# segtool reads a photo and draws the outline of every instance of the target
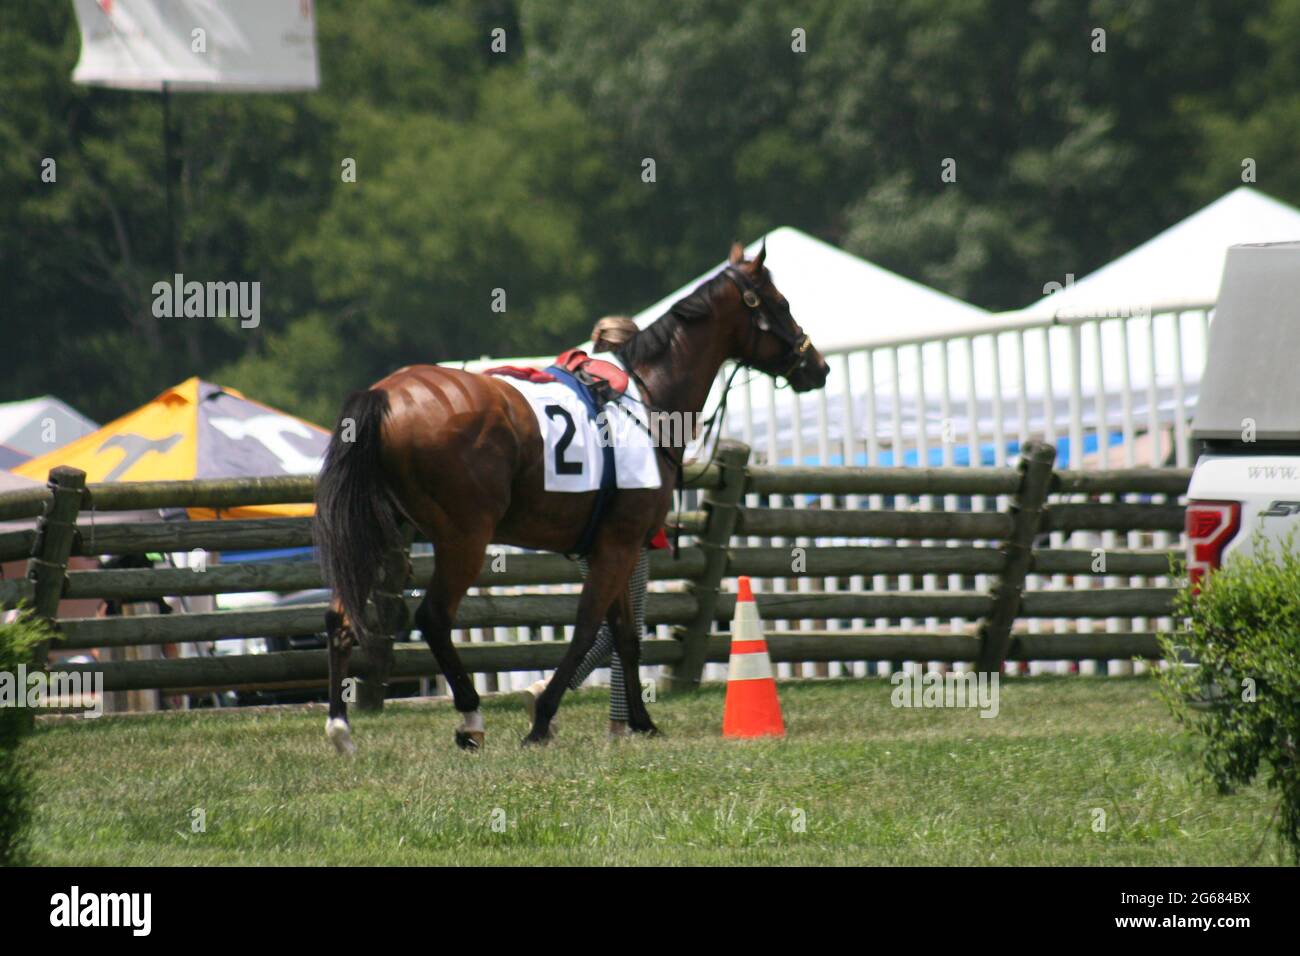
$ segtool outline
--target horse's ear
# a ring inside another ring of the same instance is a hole
[[[740,265],[744,260],[744,249],[740,242],[733,242],[730,252],[729,259],[729,264],[734,265]]]
[[[753,261],[753,271],[756,275],[761,272],[765,260],[766,252],[765,237],[763,238],[759,252]]]

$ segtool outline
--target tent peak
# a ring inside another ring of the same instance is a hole
[[[1065,282],[1065,288],[1027,304],[1027,310],[1045,306],[1060,313],[1112,309],[1117,307],[1148,308],[1154,304],[1181,301],[1209,304],[1216,300],[1228,246],[1300,239],[1300,210],[1247,185],[1236,187],[1084,277]]]
[[[154,400],[163,402],[178,400],[191,404],[197,404],[201,401],[205,401],[215,394],[226,394],[239,399],[246,399],[242,392],[235,389],[207,381],[197,376],[191,377],[159,393]]]

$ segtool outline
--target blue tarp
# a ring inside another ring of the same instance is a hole
[[[225,551],[221,552],[223,563],[250,563],[280,561],[301,561],[313,559],[314,549],[310,547],[299,547],[282,549],[247,551]]]
[[[875,462],[868,462],[866,452],[861,452],[854,456],[853,465],[860,466],[891,467],[895,465],[894,453],[890,451],[880,451]],[[962,467],[971,465],[970,445],[962,444],[952,448],[952,465]],[[926,467],[944,467],[944,448],[931,446],[927,450]],[[996,446],[991,442],[979,446],[980,466],[994,466]],[[1057,452],[1058,464],[1070,461],[1070,439],[1062,436],[1054,442]],[[1097,452],[1099,447],[1098,436],[1094,431],[1084,435],[1083,450],[1084,455]],[[915,467],[920,466],[920,457],[916,448],[903,453],[901,465]],[[800,463],[805,466],[818,466],[823,464],[818,454],[803,455]],[[1005,458],[1009,459],[1019,454],[1020,442],[1016,440],[1007,443]],[[1109,448],[1123,444],[1123,432],[1112,432],[1107,435]],[[833,466],[844,465],[843,454],[831,454],[825,464]],[[793,456],[780,459],[779,465],[790,466],[796,463]]]

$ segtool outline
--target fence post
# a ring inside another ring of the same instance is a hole
[[[709,635],[713,626],[720,583],[728,564],[728,549],[747,482],[747,469],[750,447],[738,441],[724,439],[718,443],[716,458],[720,472],[720,486],[706,494],[703,506],[708,516],[707,525],[697,544],[705,556],[704,570],[688,590],[697,600],[697,609],[692,621],[676,630],[675,635],[683,644],[683,658],[668,671],[668,688],[673,691],[698,689],[707,654]]]
[[[979,625],[981,648],[977,671],[998,672],[1010,647],[1012,626],[1019,613],[1024,586],[1033,559],[1033,541],[1041,525],[1043,508],[1052,480],[1056,451],[1055,446],[1031,440],[1022,447],[1019,468],[1021,474],[1020,485],[1009,506],[1012,523],[1012,529],[1003,549],[1006,559],[1004,569],[991,586],[992,608]]]
[[[33,605],[35,613],[51,622],[56,620],[66,578],[66,570],[76,533],[76,525],[85,486],[85,472],[68,466],[57,466],[49,473],[49,487],[52,493],[38,524],[36,537],[26,576],[34,582]],[[43,667],[48,657],[48,642],[42,642],[35,650],[35,661]]]

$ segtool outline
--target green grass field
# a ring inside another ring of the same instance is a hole
[[[789,736],[782,741],[738,742],[719,738],[723,688],[657,702],[651,709],[667,737],[606,742],[604,691],[591,689],[567,697],[558,719],[560,737],[548,749],[519,748],[525,722],[516,698],[486,700],[488,747],[479,755],[461,753],[450,742],[457,717],[448,704],[403,706],[353,718],[358,756],[337,758],[323,736],[324,713],[316,710],[174,714],[42,724],[30,745],[37,759],[36,862],[47,864],[1078,864],[1082,865],[1288,863],[1269,827],[1272,799],[1261,785],[1223,798],[1202,782],[1176,728],[1145,679],[1038,678],[1003,682],[999,717],[982,719],[976,711],[894,709],[885,681],[788,683],[780,688]],[[1094,808],[1106,812],[1106,832],[1093,832]],[[195,807],[206,816],[206,832],[191,832]]]

